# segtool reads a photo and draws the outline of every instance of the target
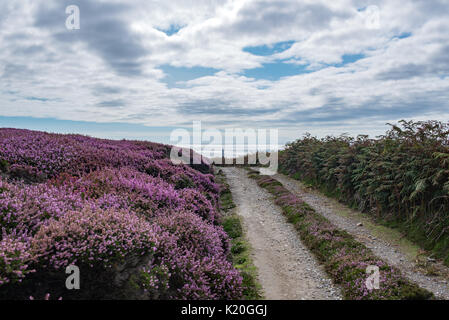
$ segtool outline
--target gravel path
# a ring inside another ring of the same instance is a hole
[[[279,181],[291,192],[295,193],[299,196],[319,213],[323,215],[335,225],[353,235],[358,241],[363,243],[375,253],[379,257],[400,269],[405,276],[422,287],[432,292],[438,297],[442,299],[449,299],[449,285],[446,278],[439,276],[427,276],[423,273],[419,271],[414,261],[394,244],[374,236],[371,231],[364,227],[361,220],[352,215],[347,217],[337,213],[339,209],[337,205],[330,199],[323,195],[308,191],[300,182],[284,175],[277,173],[274,177]],[[435,264],[436,267],[447,272],[447,268],[439,264]]]
[[[243,219],[243,224],[246,231],[246,236],[252,247],[254,263],[258,270],[258,277],[264,291],[265,298],[271,300],[338,300],[342,299],[340,290],[331,280],[313,256],[302,243],[292,225],[287,222],[279,207],[275,205],[270,194],[258,186],[256,182],[248,177],[245,169],[228,167],[222,169],[226,176],[232,192],[237,212]]]

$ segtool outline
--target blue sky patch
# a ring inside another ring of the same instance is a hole
[[[334,65],[332,66],[336,67],[343,67],[347,65],[348,64],[353,63],[365,58],[366,56],[363,54],[347,54],[342,56],[342,62]]]
[[[156,29],[164,33],[168,36],[171,36],[179,32],[184,26],[174,25],[169,25],[171,26],[167,29],[160,29],[158,28]]]
[[[272,81],[276,81],[284,77],[293,76],[313,72],[307,69],[308,65],[298,65],[281,61],[277,61],[279,62],[266,63],[261,67],[252,69],[244,70],[243,75],[250,78],[263,79]]]
[[[404,39],[412,36],[412,33],[410,32],[404,32],[400,34],[395,37],[399,39]]]
[[[287,50],[296,42],[294,41],[286,41],[284,42],[279,42],[272,45],[267,45],[248,47],[243,48],[243,51],[259,56],[267,56],[282,52]]]

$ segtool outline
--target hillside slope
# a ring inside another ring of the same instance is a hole
[[[111,141],[76,135],[63,135],[15,129],[0,129],[0,274],[0,299],[27,299],[31,296],[39,300],[49,293],[52,298],[75,299],[233,299],[241,297],[241,276],[229,261],[229,238],[219,225],[218,202],[219,189],[211,174],[200,172],[186,165],[173,165],[168,158],[170,146],[138,141]],[[71,264],[80,268],[81,290],[67,290],[65,284],[67,276],[66,269]],[[209,165],[202,163],[202,171],[210,170]]]

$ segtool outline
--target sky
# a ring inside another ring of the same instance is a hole
[[[129,0],[125,1],[61,0],[0,0],[0,127],[16,127],[65,133],[72,132],[108,138],[144,139],[168,143],[171,132],[178,128],[190,128],[193,121],[201,121],[203,128],[221,129],[230,128],[279,129],[279,144],[296,139],[308,132],[320,136],[340,133],[379,135],[389,128],[385,125],[402,119],[423,120],[432,119],[449,121],[449,0],[337,0],[331,1],[309,0]],[[68,5],[79,6],[80,29],[67,29]]]

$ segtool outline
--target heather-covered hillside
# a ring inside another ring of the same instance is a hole
[[[202,172],[185,165],[173,165],[169,158],[170,146],[138,141],[110,141],[75,135],[63,135],[15,129],[0,129],[0,298],[39,299],[49,293],[51,298],[76,299],[104,298],[173,299],[229,299],[242,297],[241,276],[229,261],[229,238],[219,224],[218,203],[219,189],[206,162],[200,166]],[[70,265],[79,266],[81,275],[81,289],[68,291],[65,286],[67,275],[64,270]]]

